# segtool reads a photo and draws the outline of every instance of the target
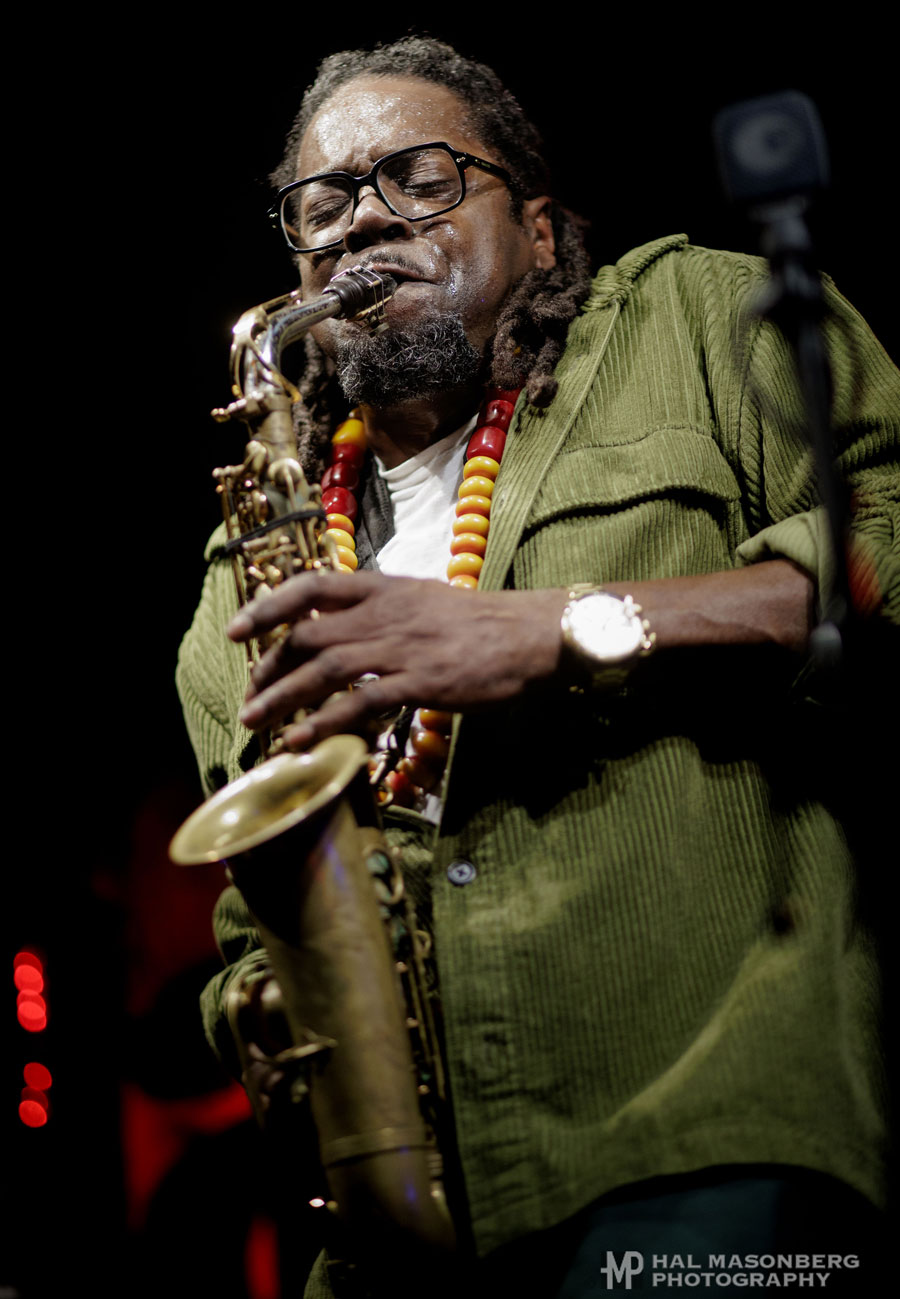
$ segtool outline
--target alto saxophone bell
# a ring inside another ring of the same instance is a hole
[[[364,740],[354,735],[337,735],[322,741],[312,752],[279,753],[212,796],[185,821],[171,842],[170,857],[178,865],[213,863],[237,857],[315,817],[342,796],[368,758]]]

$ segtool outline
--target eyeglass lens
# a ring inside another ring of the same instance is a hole
[[[421,149],[388,159],[378,170],[377,179],[382,195],[399,215],[414,220],[438,213],[455,205],[462,196],[462,181],[454,158],[443,149]],[[310,180],[289,193],[283,201],[283,225],[292,243],[299,249],[317,248],[340,240],[352,222],[354,185],[334,175]]]

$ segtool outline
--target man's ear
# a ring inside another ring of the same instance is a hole
[[[537,269],[550,270],[556,265],[555,244],[551,216],[551,200],[547,195],[524,200],[522,210],[522,223],[532,245],[534,256],[534,264]]]

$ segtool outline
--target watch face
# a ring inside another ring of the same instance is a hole
[[[572,602],[568,610],[568,623],[573,640],[581,651],[604,662],[614,662],[633,655],[642,645],[643,631],[640,618],[626,611],[625,602],[608,593],[596,592],[584,596]]]

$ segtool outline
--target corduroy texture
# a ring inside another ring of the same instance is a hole
[[[877,1202],[881,1197],[884,1124],[875,1024],[879,987],[870,943],[854,916],[854,869],[844,834],[817,790],[815,708],[790,686],[798,665],[757,652],[737,650],[649,660],[644,682],[616,696],[577,696],[560,689],[458,725],[444,813],[431,868],[434,925],[458,1141],[476,1239],[481,1252],[564,1219],[603,1193],[635,1180],[728,1162],[801,1164],[844,1179]],[[519,405],[500,475],[482,588],[539,587],[705,573],[780,555],[820,574],[820,531],[789,356],[775,331],[745,315],[765,268],[753,258],[692,248],[676,236],[637,250],[599,273],[557,371],[560,392],[546,413]],[[859,318],[828,285],[829,329],[840,454],[855,492],[857,543],[877,577],[887,616],[898,618],[897,373]],[[215,565],[178,668],[186,716],[208,787],[238,772],[244,739],[232,726],[245,676],[241,649],[225,644],[220,628],[234,601],[228,572]],[[226,959],[246,958],[254,942],[241,903],[228,893],[216,922]],[[218,1014],[223,983],[240,974],[240,962],[209,988],[203,1009],[211,1038],[227,1049]],[[478,875],[463,888],[449,883],[446,869],[457,858],[473,862]]]

